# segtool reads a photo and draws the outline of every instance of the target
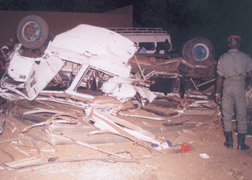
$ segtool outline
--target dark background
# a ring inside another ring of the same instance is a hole
[[[216,51],[216,59],[218,59],[220,55],[227,51],[227,39],[229,35],[234,34],[240,35],[242,39],[242,44],[241,49],[252,56],[252,0],[0,0],[0,10],[44,11],[76,12],[95,13],[101,13],[128,5],[133,5],[133,21],[135,27],[161,27],[167,30],[171,34],[173,45],[179,53],[184,42],[196,36],[203,36],[209,39],[214,44]]]

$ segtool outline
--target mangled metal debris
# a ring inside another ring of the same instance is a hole
[[[45,89],[49,89],[57,86],[65,90],[66,93],[70,95],[77,95],[81,97],[92,97],[80,92],[89,88],[93,88],[91,83],[97,84],[97,88],[112,77],[117,76],[117,85],[124,84],[125,79],[119,79],[129,77],[130,73],[130,67],[127,62],[133,56],[137,49],[133,42],[117,34],[106,29],[87,25],[80,25],[75,28],[59,35],[51,42],[49,44],[42,57],[32,58],[23,56],[21,49],[22,45],[18,44],[12,54],[7,71],[7,76],[2,78],[2,92],[6,92],[8,90],[16,93],[29,100],[33,100]],[[18,85],[10,83],[9,78],[14,80]],[[26,94],[18,89],[23,88],[26,92]],[[4,95],[8,100],[7,94]]]
[[[94,126],[104,131],[117,134],[128,138],[141,144],[145,144],[145,142],[157,144],[161,150],[169,147],[164,143],[165,141],[146,131],[115,116],[117,112],[121,110],[120,106],[114,105],[116,108],[109,105],[100,105],[93,102],[94,96],[88,93],[88,90],[98,90],[117,99],[120,104],[134,98],[136,94],[140,95],[141,99],[150,102],[157,96],[147,88],[143,87],[142,79],[136,79],[131,76],[131,67],[128,62],[138,49],[133,42],[126,38],[118,34],[107,29],[88,25],[80,25],[72,29],[56,36],[53,40],[49,42],[42,56],[34,58],[25,56],[25,50],[21,44],[17,44],[9,57],[9,62],[6,75],[1,79],[1,91],[0,96],[10,100],[26,99],[30,101],[43,101],[41,100],[53,101],[65,104],[70,104],[82,107],[85,113],[85,117],[92,121]],[[64,120],[70,123],[76,122],[77,118],[67,113],[58,113],[51,111],[54,115],[45,122],[32,125],[25,128],[22,132],[27,132],[32,128],[38,126],[48,126],[55,120]],[[50,111],[39,109],[32,113],[45,112]],[[24,41],[26,38],[30,39],[24,35]]]
[[[35,140],[31,137],[27,136],[24,136],[22,137],[10,139],[4,141],[0,141],[0,145],[6,144],[5,145],[5,146],[8,144],[15,143],[15,145],[13,145],[14,153],[15,154],[11,154],[7,152],[5,153],[3,146],[1,152],[2,154],[3,152],[8,158],[7,162],[0,161],[0,170],[6,169],[7,170],[13,171],[17,169],[16,168],[18,169],[18,167],[26,166],[32,163],[37,163],[41,162],[43,156]],[[18,149],[18,145],[23,146],[22,142],[24,141],[27,141],[35,150],[35,155],[32,155],[30,152],[29,154],[19,148]],[[19,153],[19,159],[16,159],[16,157]],[[20,156],[24,158],[20,159]],[[22,168],[19,169],[22,170]]]
[[[147,131],[146,131],[139,127],[131,123],[117,117],[110,115],[109,113],[103,112],[100,110],[89,109],[90,113],[89,115],[94,122],[94,126],[99,128],[100,129],[113,133],[129,138],[140,144],[145,144],[142,142],[148,142],[153,144],[157,144],[160,148],[160,150],[166,149],[169,147],[168,146],[165,142],[165,140],[157,137],[153,134]]]
[[[86,123],[90,123],[97,128],[105,132],[119,135],[126,138],[130,139],[147,148],[150,148],[150,144],[155,144],[158,146],[157,150],[163,150],[169,148],[165,140],[152,134],[152,133],[142,129],[142,128],[127,121],[117,117],[110,113],[114,111],[103,107],[98,108],[96,104],[95,107],[92,107],[85,109],[86,115],[88,118]],[[56,111],[52,111],[44,109],[36,109],[32,111],[26,112],[23,114],[28,114],[45,112],[49,112],[55,114],[51,118],[44,122],[39,123],[28,126],[21,131],[24,133],[30,131],[33,127],[44,126],[47,128],[54,122],[61,123],[66,123],[71,124],[79,122],[78,117],[72,117],[74,116],[66,113],[59,113]]]
[[[16,100],[25,99],[31,101],[47,102],[49,101],[74,106],[83,109],[82,118],[69,113],[50,111],[47,109],[40,109],[30,113],[49,113],[54,114],[43,122],[34,124],[25,128],[22,132],[28,132],[32,127],[43,126],[48,127],[54,122],[69,123],[84,122],[92,125],[104,132],[108,132],[122,136],[132,140],[146,147],[150,147],[150,144],[156,144],[159,150],[163,150],[169,148],[166,140],[155,135],[141,128],[118,117],[118,113],[123,109],[123,104],[133,99],[139,100],[142,107],[151,102],[158,96],[155,92],[157,86],[161,87],[165,84],[164,90],[160,90],[165,94],[172,92],[179,94],[181,85],[182,78],[180,71],[182,64],[190,69],[206,70],[208,68],[203,65],[193,65],[180,58],[171,59],[168,61],[161,58],[139,56],[135,54],[138,49],[134,42],[114,32],[104,28],[87,25],[79,25],[74,28],[58,35],[54,39],[46,40],[37,48],[39,39],[36,37],[41,35],[35,34],[18,33],[19,42],[23,44],[17,44],[11,52],[5,56],[9,62],[6,74],[2,77],[1,81],[0,96],[9,100]],[[104,103],[95,101],[96,96],[101,94],[115,98],[117,102]],[[27,48],[32,49],[45,49],[39,57],[38,54],[31,54],[27,57]],[[29,23],[34,22],[34,16],[26,17],[27,23],[23,23],[24,31]],[[168,114],[155,110],[146,108],[146,110],[162,116],[169,116]],[[189,101],[178,98],[181,107],[188,107]],[[157,120],[168,121],[167,119],[158,117]],[[24,117],[29,112],[25,112]],[[172,115],[178,115],[178,111],[176,113]]]

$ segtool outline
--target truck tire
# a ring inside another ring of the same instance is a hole
[[[25,47],[31,49],[35,49],[39,48],[44,44],[48,37],[49,33],[49,29],[47,24],[45,20],[42,18],[38,16],[34,15],[30,15],[25,17],[19,22],[17,29],[17,38],[20,43]]]
[[[207,39],[203,37],[197,37],[190,40],[185,43],[182,49],[182,55],[185,61],[186,61],[193,65],[208,65],[208,63],[215,60],[215,52],[213,44]]]

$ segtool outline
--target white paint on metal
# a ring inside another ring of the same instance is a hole
[[[121,102],[123,103],[132,98],[136,95],[136,90],[135,86],[132,85],[130,79],[117,77],[114,77],[112,78],[103,84],[102,88],[101,88],[103,92],[117,99]]]
[[[48,58],[44,58],[38,63],[40,64],[34,63],[28,78],[25,84],[25,87],[28,95],[30,99],[34,100],[37,96],[46,86],[54,77],[60,70],[63,66],[64,65],[64,61],[63,61],[54,55],[48,56]]]

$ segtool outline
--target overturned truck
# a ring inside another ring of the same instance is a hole
[[[130,76],[131,67],[128,63],[129,59],[134,55],[137,49],[134,43],[118,34],[103,28],[96,27],[88,25],[80,25],[68,31],[58,35],[51,41],[46,46],[42,56],[37,56],[36,51],[30,50],[41,48],[49,36],[42,33],[43,28],[36,28],[46,26],[46,22],[42,21],[42,19],[36,16],[29,16],[20,22],[23,28],[18,28],[18,39],[21,43],[16,45],[14,49],[9,55],[9,63],[7,73],[2,79],[2,95],[9,99],[8,92],[11,91],[29,100],[33,100],[44,90],[60,89],[69,94],[73,95],[77,95],[84,98],[93,98],[82,91],[89,90],[102,89],[108,93],[115,93],[116,89],[109,90],[110,86],[103,83],[111,81],[110,85],[115,84],[134,84],[134,80]],[[135,90],[130,90],[128,85],[128,90],[123,93],[114,94],[119,100],[124,101],[129,97],[135,96]],[[122,89],[126,87],[119,87]]]
[[[165,79],[172,80],[172,85],[168,84],[169,91],[165,90],[160,92],[180,91],[181,81],[188,79],[196,88],[200,88],[191,78],[212,82],[214,77],[211,68],[214,69],[215,63],[209,60],[209,49],[205,44],[197,43],[188,43],[193,52],[186,53],[187,56],[193,53],[199,63],[189,62],[185,59],[179,57],[173,58],[158,57],[135,54],[138,49],[137,45],[127,38],[117,33],[107,29],[88,25],[80,25],[53,38],[51,36],[46,22],[42,18],[32,15],[22,19],[18,26],[17,33],[18,42],[10,52],[4,54],[8,63],[6,72],[1,80],[0,96],[9,100],[16,100],[25,99],[31,101],[51,101],[55,102],[83,108],[85,115],[81,118],[88,123],[92,120],[92,124],[101,130],[120,135],[128,138],[139,143],[144,146],[149,147],[148,143],[155,144],[158,150],[163,150],[168,148],[169,146],[166,140],[157,136],[117,117],[116,113],[122,109],[122,104],[133,98],[138,100],[142,106],[147,102],[151,103],[157,97],[155,86],[164,86],[158,83],[157,79]],[[104,94],[110,96],[116,99],[118,103],[111,103],[111,101],[96,101],[95,96]]]

